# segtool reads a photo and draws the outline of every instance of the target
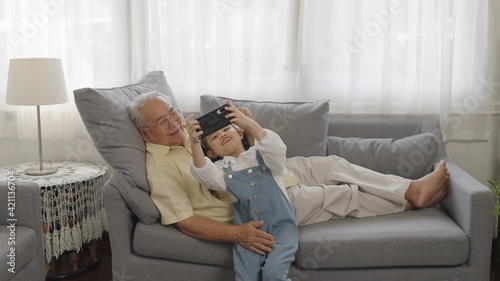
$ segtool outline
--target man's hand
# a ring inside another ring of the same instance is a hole
[[[239,239],[238,243],[244,247],[258,254],[262,255],[266,253],[271,252],[271,248],[269,247],[275,243],[273,236],[259,229],[264,225],[263,221],[258,222],[252,221],[238,226],[237,236]]]
[[[176,226],[185,234],[197,238],[210,241],[228,242],[233,243],[238,243],[244,247],[258,254],[262,255],[272,250],[269,246],[274,245],[274,237],[271,235],[259,229],[265,223],[262,221],[258,222],[252,221],[238,226],[220,223],[207,218],[195,215],[176,223]]]

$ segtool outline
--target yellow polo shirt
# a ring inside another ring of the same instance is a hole
[[[161,215],[161,223],[167,225],[176,223],[195,215],[205,217],[223,223],[233,224],[233,215],[229,196],[225,196],[220,200],[212,196],[208,189],[204,187],[197,181],[193,177],[190,171],[190,167],[192,160],[190,139],[186,130],[185,135],[184,146],[175,146],[171,147],[167,146],[149,143],[146,144],[146,165],[147,175],[151,190],[151,197],[158,209]]]

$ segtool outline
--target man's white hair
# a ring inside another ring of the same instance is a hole
[[[145,126],[143,114],[140,110],[144,105],[156,99],[164,100],[168,105],[172,105],[170,97],[164,95],[157,91],[152,91],[138,95],[135,100],[131,102],[127,105],[127,110],[129,117],[133,123],[138,129]]]

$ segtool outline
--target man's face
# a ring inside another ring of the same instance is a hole
[[[173,108],[166,101],[158,98],[144,105],[140,110],[144,118],[144,123],[147,128],[139,128],[141,135],[146,142],[169,146],[179,146],[183,144],[184,138],[184,133],[181,127],[182,120],[177,114],[173,113]],[[159,122],[163,125],[158,126]]]

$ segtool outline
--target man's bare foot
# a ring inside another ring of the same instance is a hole
[[[448,190],[448,181],[449,175],[448,170],[444,161],[441,161],[434,171],[417,180],[412,181],[405,194],[405,198],[407,202],[405,209],[427,208],[434,206],[446,197]]]

